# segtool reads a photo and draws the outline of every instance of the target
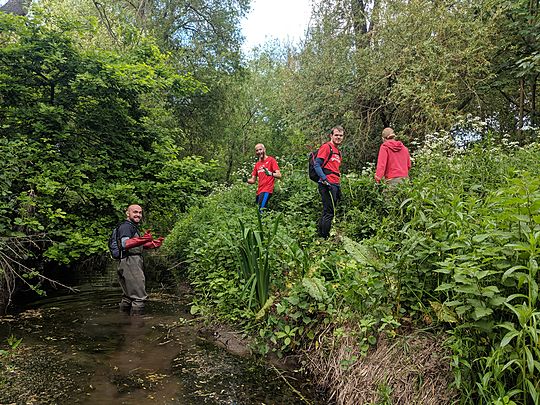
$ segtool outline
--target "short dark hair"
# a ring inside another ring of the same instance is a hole
[[[338,131],[343,133],[344,131],[343,127],[340,125],[336,125],[338,126],[334,126],[331,130],[331,135],[333,135],[335,130],[339,130]]]

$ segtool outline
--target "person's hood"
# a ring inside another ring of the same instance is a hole
[[[401,141],[393,140],[387,140],[381,145],[384,147],[394,152],[399,152],[404,146],[402,142]]]

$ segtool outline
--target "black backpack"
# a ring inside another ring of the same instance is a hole
[[[318,182],[320,178],[319,177],[314,168],[315,159],[316,159],[318,152],[320,148],[314,151],[313,151],[308,154],[308,174],[310,179],[315,182]],[[324,168],[330,160],[331,156],[335,153],[331,145],[329,145],[330,149],[330,153],[326,159],[321,166],[325,174],[333,173],[337,175],[338,174]],[[341,154],[338,152],[339,156]]]
[[[108,243],[110,254],[113,259],[120,260],[125,257],[125,252],[122,248],[120,238],[118,237],[118,233],[119,227],[125,222],[122,222],[113,229]]]

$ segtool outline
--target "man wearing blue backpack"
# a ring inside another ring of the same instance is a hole
[[[142,218],[142,208],[135,204],[128,207],[126,213],[127,219],[118,226],[113,234],[118,247],[118,274],[119,280],[123,293],[120,305],[120,310],[134,314],[138,314],[142,313],[147,296],[145,288],[145,279],[142,252],[145,249],[151,249],[160,247],[164,239],[162,236],[154,240],[150,232],[146,232],[141,237],[138,228]]]
[[[338,202],[341,196],[340,183],[340,169],[342,158],[339,148],[343,140],[344,134],[344,129],[340,126],[335,126],[332,130],[330,136],[330,141],[321,146],[314,157],[313,168],[318,178],[318,188],[322,198],[323,210],[321,217],[318,224],[318,234],[325,239],[329,237],[332,222]]]

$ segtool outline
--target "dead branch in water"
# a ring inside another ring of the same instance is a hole
[[[36,270],[30,267],[29,262],[33,257],[33,249],[41,250],[44,245],[50,243],[50,239],[43,234],[39,235],[34,235],[11,237],[0,237],[0,282],[1,286],[0,290],[4,290],[2,295],[6,306],[10,306],[12,296],[15,290],[15,283],[18,278],[21,281],[31,289],[37,291],[37,287],[30,282],[31,279],[36,278],[42,282],[44,281],[49,282],[52,286],[65,288],[73,292],[77,292],[78,290],[45,276]]]

